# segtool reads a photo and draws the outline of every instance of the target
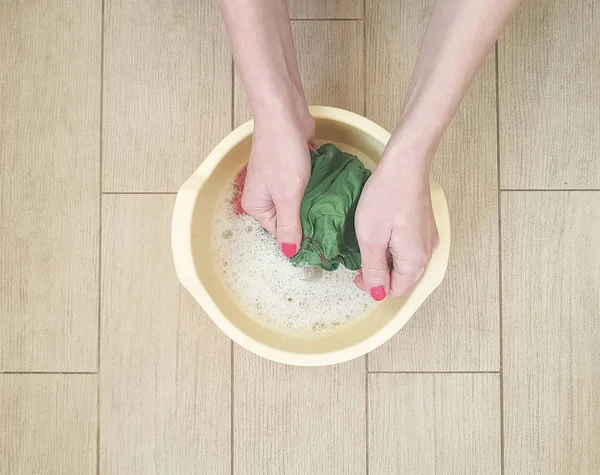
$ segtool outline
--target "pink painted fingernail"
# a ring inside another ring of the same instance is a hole
[[[386,296],[386,292],[384,287],[382,286],[379,286],[371,288],[371,293],[370,291],[372,298],[376,301],[380,301],[384,300]]]
[[[296,244],[282,243],[281,248],[283,253],[285,257],[289,258],[293,257],[296,253]]]

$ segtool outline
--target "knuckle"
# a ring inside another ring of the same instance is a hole
[[[365,230],[364,227],[360,227],[356,231],[357,240],[362,247],[373,248],[377,248],[385,246],[384,240],[380,237],[378,232],[370,228]]]
[[[410,279],[410,277],[419,274],[426,266],[427,262],[422,262],[418,260],[413,260],[409,261],[394,261],[394,269],[397,273],[405,278]]]
[[[306,188],[308,182],[303,177],[296,175],[284,176],[279,178],[274,184],[274,190],[276,195],[282,198],[294,199],[302,196]]]
[[[403,270],[407,273],[411,273],[418,272],[428,264],[431,258],[432,254],[431,249],[425,248],[421,248],[410,255],[408,259],[401,261],[401,266]]]
[[[292,189],[284,188],[278,188],[273,195],[273,199],[276,204],[278,208],[284,208],[284,211],[292,207],[299,207],[302,199],[303,194],[303,190]]]
[[[367,279],[372,280],[376,278],[381,278],[389,275],[390,270],[388,265],[385,260],[376,258],[372,259],[366,258],[368,259],[363,259],[362,265],[363,273]]]
[[[380,266],[376,266],[372,267],[364,268],[363,273],[364,276],[368,279],[373,280],[374,278],[378,278],[387,276],[389,274],[389,270]]]
[[[296,233],[298,229],[298,227],[296,223],[292,221],[290,221],[282,220],[278,219],[277,224],[277,230],[278,234],[286,235],[290,235]]]

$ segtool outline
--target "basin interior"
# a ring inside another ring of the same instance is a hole
[[[195,268],[200,281],[220,311],[232,324],[249,337],[267,346],[281,351],[304,354],[335,352],[358,344],[379,331],[397,315],[407,298],[395,298],[387,299],[365,315],[346,325],[337,328],[329,332],[308,332],[286,331],[266,326],[247,315],[228,290],[213,259],[212,236],[213,218],[217,208],[219,195],[232,181],[240,169],[247,163],[251,147],[251,136],[247,136],[234,145],[216,166],[213,172],[200,189],[195,203],[192,224],[192,249]],[[357,150],[372,161],[378,163],[386,145],[367,135],[361,130],[334,120],[316,118],[316,139],[318,143],[335,142],[343,149],[345,145]],[[328,308],[322,308],[323,313],[328,312]]]

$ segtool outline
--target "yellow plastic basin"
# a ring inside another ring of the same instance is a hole
[[[398,332],[442,281],[447,267],[450,245],[450,225],[447,205],[442,189],[435,183],[431,183],[432,202],[440,239],[440,243],[422,277],[409,296],[400,298],[388,298],[367,315],[330,333],[315,332],[311,334],[279,331],[265,326],[248,316],[230,294],[217,269],[212,250],[212,223],[219,195],[248,160],[254,123],[250,121],[237,128],[221,141],[180,189],[177,195],[172,222],[172,248],[177,274],[181,282],[220,329],[238,344],[250,351],[265,358],[282,363],[303,366],[322,366],[346,361],[363,355],[384,343]],[[354,148],[378,163],[391,134],[369,120],[354,113],[331,107],[313,106],[310,110],[316,122],[316,141],[331,141]]]

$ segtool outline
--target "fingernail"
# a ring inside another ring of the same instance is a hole
[[[296,253],[296,244],[282,243],[281,249],[285,257],[289,258],[293,257]]]
[[[386,296],[386,292],[384,287],[382,286],[379,286],[371,288],[371,294],[372,298],[376,301],[380,301],[384,300]]]

